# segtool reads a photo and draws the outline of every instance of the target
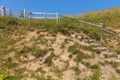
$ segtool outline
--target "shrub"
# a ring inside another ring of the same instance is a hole
[[[82,62],[82,64],[89,68],[91,65],[89,62]]]
[[[22,54],[30,52],[31,50],[29,47],[25,46],[24,46],[21,51],[18,52]]]
[[[92,45],[88,46],[81,46],[82,48],[89,51],[93,51],[94,46]]]
[[[61,47],[62,49],[66,47],[64,46],[68,43],[68,39],[64,39],[64,41],[61,45]]]
[[[48,66],[51,66],[52,64],[52,58],[55,56],[54,53],[51,53],[50,56],[48,56],[45,60],[45,64],[46,62]]]
[[[120,74],[120,69],[116,69],[116,72]]]
[[[42,75],[43,76],[38,77],[37,80],[53,80],[51,76],[48,76],[46,77]]]
[[[3,61],[3,66],[6,68],[13,68],[17,66],[17,63],[13,63],[11,58],[8,58]]]
[[[97,64],[93,65],[91,65],[90,68],[93,69],[99,69],[101,67]]]
[[[77,45],[75,44],[71,46],[68,48],[68,51],[72,53],[73,55],[77,54],[78,50],[77,49]]]
[[[91,38],[98,40],[100,40],[100,32],[99,28],[93,27],[82,27],[81,29],[84,33],[88,34]]]
[[[4,70],[2,69],[0,69],[0,80],[9,80],[10,74]]]
[[[77,51],[77,55],[75,59],[76,62],[78,62],[82,61],[83,57],[84,59],[85,57],[84,53],[78,50]]]
[[[119,65],[119,63],[111,61],[110,64],[115,68],[117,68]]]
[[[42,57],[47,54],[47,50],[43,50],[39,49],[35,51],[34,56],[37,58]]]
[[[68,57],[71,58],[74,56],[71,54],[70,53]]]
[[[75,75],[79,75],[81,73],[80,69],[76,66],[75,66],[71,68],[75,71]]]
[[[64,34],[66,35],[67,34],[68,35],[70,31],[77,31],[78,29],[78,22],[75,20],[73,20],[69,18],[61,18],[61,20],[59,24],[58,25],[58,31],[59,31]]]
[[[18,75],[14,75],[16,76],[11,76],[7,79],[5,80],[21,80],[22,78],[22,76]]]
[[[95,65],[91,66],[91,67],[94,73],[93,74],[91,77],[91,80],[100,80],[100,70],[99,65]]]

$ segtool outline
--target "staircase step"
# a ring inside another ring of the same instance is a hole
[[[97,47],[93,49],[96,51],[106,51],[108,49],[105,47]]]

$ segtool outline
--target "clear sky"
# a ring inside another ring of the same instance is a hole
[[[15,13],[16,11],[16,13],[25,8],[26,9],[30,11],[44,11],[53,12],[57,12],[61,14],[73,14],[71,15],[75,14],[73,15],[78,14],[82,14],[86,12],[89,12],[99,10],[104,10],[110,8],[119,7],[120,5],[120,0],[0,0],[0,7],[1,5],[3,6],[10,7],[12,8]]]

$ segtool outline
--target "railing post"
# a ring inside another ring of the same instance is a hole
[[[98,27],[100,28],[100,40],[102,43],[103,39],[103,36],[102,29],[105,28],[105,17],[102,21],[102,26]]]
[[[58,25],[59,21],[59,15],[60,14],[56,13],[56,22]]]
[[[24,20],[26,17],[26,10],[24,8],[23,13]]]
[[[12,10],[13,9],[9,8],[8,7],[9,15],[12,16]]]
[[[80,23],[80,27],[84,26],[83,25],[82,22]],[[80,20],[82,21],[82,17],[83,13],[80,17]]]
[[[45,22],[47,22],[47,12],[45,12]]]
[[[102,42],[103,41],[102,30],[103,27],[101,26],[99,27],[100,31],[100,41]]]
[[[5,10],[6,10],[4,6],[1,6],[1,15],[4,16],[5,16]]]

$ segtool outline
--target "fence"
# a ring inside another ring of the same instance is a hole
[[[3,6],[0,7],[1,15],[3,16],[8,15],[12,15],[12,9],[10,8],[6,8]]]
[[[59,14],[57,13],[44,12],[40,12],[26,11],[25,9],[21,11],[20,16],[21,17],[31,19],[46,19],[44,20],[51,19],[56,19],[56,22],[59,23],[60,19]]]
[[[51,19],[56,19],[56,23],[59,23],[60,22],[60,18],[58,13],[42,12],[39,12],[27,11],[25,9],[19,12],[21,13],[17,14],[13,14],[12,12],[12,9],[11,8],[7,8],[3,6],[0,7],[0,12],[2,16],[4,16],[8,15],[17,17],[21,18],[30,19],[46,19],[44,20]]]
[[[98,27],[100,30],[100,41],[102,41],[102,32],[105,32],[106,33],[114,36],[120,38],[120,36],[119,36],[116,34],[104,29],[105,27],[105,20],[103,20],[103,24],[102,25],[98,25],[93,23],[88,22],[76,19],[69,16],[60,15],[57,13],[42,12],[38,12],[26,11],[25,9],[20,12],[20,14],[12,14],[12,9],[10,8],[6,8],[3,6],[0,7],[1,15],[3,16],[8,15],[17,16],[21,18],[21,17],[27,19],[25,18],[32,19],[46,19],[44,20],[49,19],[56,19],[56,22],[59,23],[60,21],[60,17],[65,17],[76,20],[80,23],[82,23],[94,26]],[[55,15],[51,17],[50,15]],[[36,16],[37,15],[39,16]]]

